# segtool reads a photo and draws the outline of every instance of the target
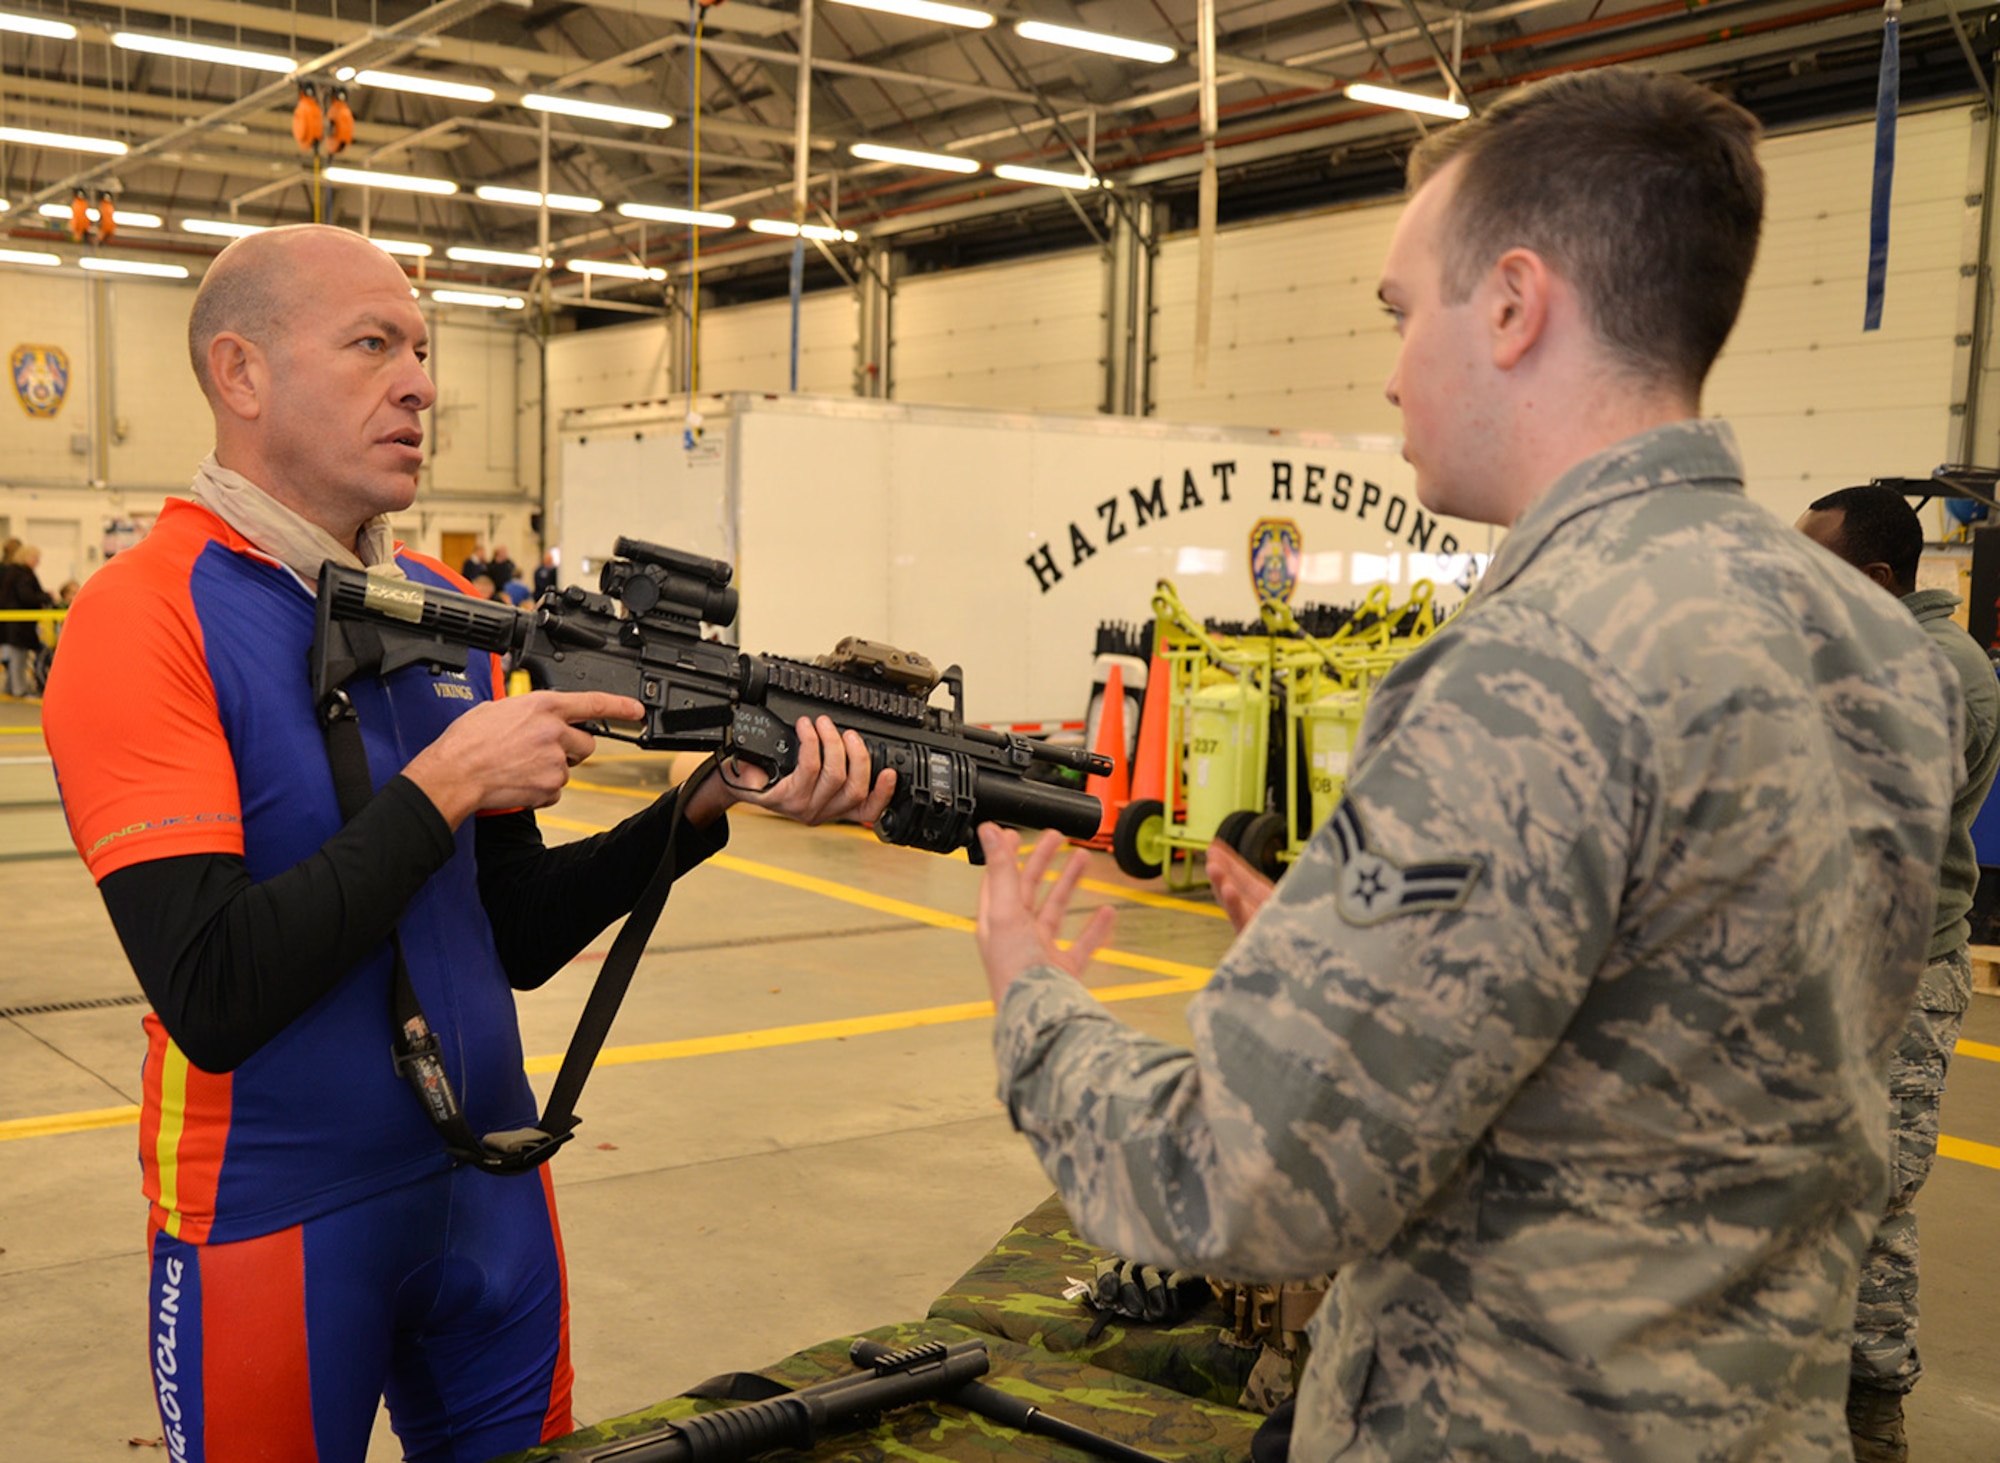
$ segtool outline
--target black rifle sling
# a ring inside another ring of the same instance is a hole
[[[574,1104],[597,1057],[677,874],[679,833],[690,796],[714,764],[711,759],[677,789],[667,842],[656,870],[614,942],[586,1004],[539,1127],[478,1137],[461,1109],[443,1063],[441,1044],[424,1014],[409,975],[399,930],[392,931],[393,976],[391,986],[394,1065],[411,1087],[453,1158],[495,1173],[524,1173],[547,1161],[575,1130]],[[335,689],[318,709],[343,822],[350,821],[375,794],[355,708],[344,689]]]
[[[712,755],[676,788],[672,820],[660,863],[622,926],[592,988],[551,1091],[543,1118],[543,1131],[569,1133],[575,1125],[573,1107],[591,1071],[678,874],[678,841],[694,793],[718,765]]]

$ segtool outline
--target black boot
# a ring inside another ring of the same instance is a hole
[[[1851,1381],[1847,1402],[1847,1418],[1852,1440],[1855,1463],[1909,1463],[1903,1416],[1903,1394],[1866,1385]]]

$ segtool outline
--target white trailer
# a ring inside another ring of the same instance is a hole
[[[702,433],[688,445],[685,400],[568,412],[561,423],[562,497],[556,508],[564,583],[594,584],[597,567],[624,534],[732,562],[742,599],[736,639],[748,649],[797,657],[823,652],[850,633],[963,665],[969,719],[1026,724],[1079,718],[1090,691],[1094,632],[1101,621],[1145,622],[1156,580],[1170,578],[1195,614],[1246,621],[1257,617],[1249,560],[1260,523],[1267,546],[1290,524],[1297,580],[1292,603],[1348,603],[1386,581],[1400,602],[1415,579],[1431,579],[1446,603],[1460,595],[1493,545],[1491,529],[1429,514],[1417,501],[1396,439],[1189,425],[1147,419],[1038,415],[838,398],[741,394],[697,399]]]

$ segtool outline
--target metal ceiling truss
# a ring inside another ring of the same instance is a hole
[[[689,0],[594,0],[533,11],[530,0],[442,0],[387,28],[240,0],[145,0],[133,23],[205,38],[331,46],[282,79],[109,50],[107,21],[78,18],[84,49],[0,39],[0,118],[124,137],[133,149],[43,184],[13,148],[17,232],[40,202],[123,179],[131,202],[165,211],[200,177],[203,207],[285,214],[275,200],[308,177],[288,120],[298,77],[327,78],[337,66],[381,66],[479,81],[497,93],[489,106],[371,89],[356,94],[356,145],[341,161],[523,187],[686,205],[690,161],[684,137],[513,113],[529,90],[688,112]],[[703,208],[826,219],[878,240],[906,241],[961,229],[1017,229],[1025,247],[1078,224],[1098,243],[1129,190],[1186,191],[1202,170],[1201,80],[1085,53],[828,5],[806,37],[793,10],[729,0],[701,16]],[[1212,144],[1226,204],[1231,178],[1324,177],[1341,156],[1374,169],[1421,130],[1412,117],[1346,101],[1341,88],[1364,77],[1462,97],[1474,108],[1523,78],[1620,61],[1722,79],[1825,49],[1862,47],[1881,28],[1879,0],[1527,0],[1464,10],[1437,5],[1268,0],[1216,16]],[[642,238],[652,263],[677,271],[686,234],[604,214],[589,218],[483,204],[467,193],[448,200],[373,193],[360,208],[384,227],[453,230],[476,207],[481,242],[547,241],[551,253],[633,254]],[[849,159],[847,145],[863,138],[926,150],[1099,172],[1116,186],[1081,194]],[[1955,43],[1965,88],[1991,102],[1992,17],[1949,0],[1907,0],[1903,38],[1927,33],[1932,77]],[[1043,3],[1047,16],[1173,42],[1193,65],[1196,0],[1097,0],[1086,18]],[[730,234],[701,244],[706,278],[778,273],[790,241]],[[859,252],[814,241],[817,265],[852,280]],[[199,97],[247,81],[251,89],[233,100]],[[1825,111],[1849,107],[1827,79]],[[62,15],[67,0],[41,0],[43,14]],[[1812,76],[1797,82],[1810,112]]]

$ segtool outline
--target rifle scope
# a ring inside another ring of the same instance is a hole
[[[616,558],[606,561],[600,573],[600,589],[639,618],[655,613],[724,627],[734,622],[738,607],[738,592],[729,586],[734,571],[728,564],[675,549],[621,536],[615,543]]]

